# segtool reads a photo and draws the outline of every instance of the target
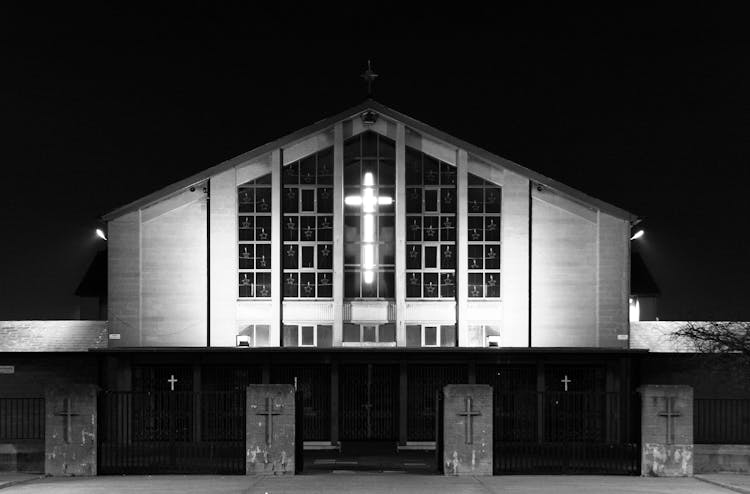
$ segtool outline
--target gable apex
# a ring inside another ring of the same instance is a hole
[[[501,166],[545,187],[556,191],[615,216],[633,222],[638,217],[623,209],[600,200],[514,162],[478,147],[395,110],[373,99],[366,99],[362,103],[305,127],[206,169],[182,180],[171,184],[143,197],[103,215],[102,219],[108,221],[168,197],[179,191],[198,184],[212,176],[268,153],[275,149],[281,148],[332,126],[340,121],[351,119],[368,111],[372,111],[403,124],[419,132],[466,151],[489,163]]]

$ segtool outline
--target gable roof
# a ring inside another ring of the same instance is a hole
[[[107,348],[107,326],[105,321],[61,320],[57,321],[37,320],[29,320],[25,321],[0,321],[0,352],[85,352],[91,349]]]
[[[448,134],[390,108],[372,99],[369,99],[358,105],[242,154],[167,186],[108,213],[102,219],[109,221],[122,215],[153,203],[178,191],[197,184],[215,175],[258,157],[334,125],[336,122],[354,117],[367,110],[371,110],[397,121],[424,134],[429,135],[452,145],[491,163],[495,163],[503,167],[528,178],[533,181],[595,207],[614,216],[633,222],[638,217],[625,210],[595,198],[573,188]]]

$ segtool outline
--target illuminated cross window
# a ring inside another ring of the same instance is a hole
[[[372,173],[368,172],[364,175],[362,186],[362,194],[358,196],[346,196],[345,203],[350,206],[360,206],[363,214],[363,226],[361,239],[362,257],[362,265],[363,281],[368,284],[373,282],[376,267],[375,256],[375,219],[376,205],[391,205],[393,202],[393,198],[388,196],[375,196],[374,191],[374,181]]]

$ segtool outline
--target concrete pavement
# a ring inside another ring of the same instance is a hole
[[[485,477],[444,477],[429,475],[348,473],[287,477],[199,476],[119,476],[84,478],[50,478],[9,487],[2,493],[67,494],[85,494],[104,493],[109,494],[154,493],[175,494],[210,493],[273,494],[324,494],[339,493],[388,494],[397,493],[432,494],[536,494],[547,492],[558,494],[674,494],[678,493],[713,494],[731,494],[732,490],[693,478],[677,478],[673,479],[607,476],[507,476]]]
[[[44,474],[34,474],[10,472],[0,472],[0,489],[6,488],[23,483],[29,482],[45,478]]]
[[[750,494],[750,474],[724,473],[712,473],[710,474],[704,474],[696,475],[695,477],[703,481],[728,488],[733,491],[745,494]]]

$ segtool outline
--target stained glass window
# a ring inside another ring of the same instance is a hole
[[[501,202],[502,196],[500,187],[469,173],[468,180],[468,216],[467,220],[468,236],[468,294],[470,298],[500,298],[500,278]]]
[[[456,168],[448,164],[435,159],[415,149],[406,148],[406,294],[408,298],[456,298]]]
[[[344,141],[344,194],[345,198],[344,223],[344,294],[346,298],[394,298],[395,240],[395,212],[392,200],[395,196],[395,141],[369,131]],[[365,205],[368,199],[374,202],[369,213]]]
[[[331,298],[333,294],[333,159],[332,147],[319,152],[285,166],[283,172],[283,222],[282,226],[283,248],[282,256],[283,274],[282,284],[284,298]]]
[[[242,185],[238,189],[238,233],[239,281],[239,297],[246,298],[269,298],[271,294],[271,179],[271,173]]]

